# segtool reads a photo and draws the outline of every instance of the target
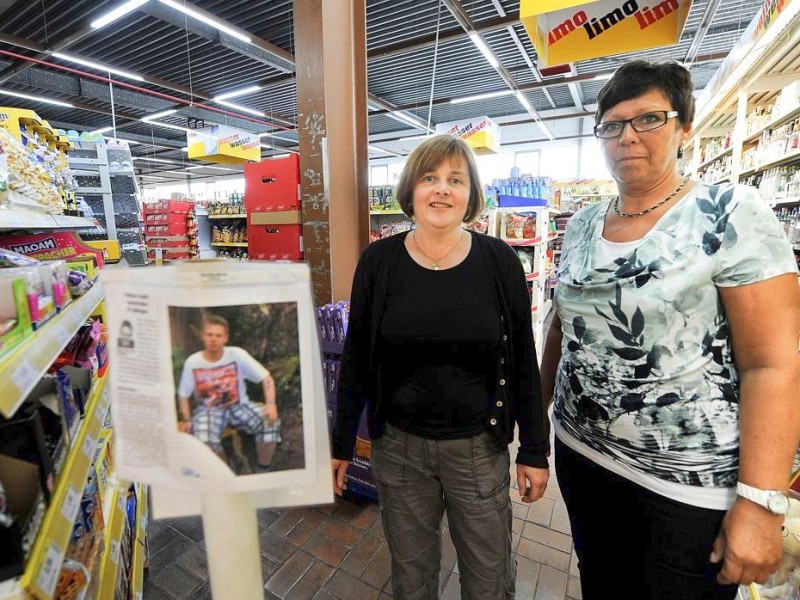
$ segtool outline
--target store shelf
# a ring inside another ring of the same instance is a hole
[[[370,215],[406,215],[403,211],[399,209],[392,210],[370,210]]]
[[[507,243],[512,246],[534,246],[542,242],[542,236],[536,236],[538,237],[527,239],[502,239]]]
[[[69,341],[102,300],[104,295],[102,285],[98,282],[83,296],[75,300],[63,310],[25,340],[0,359],[0,413],[7,418],[11,417],[25,398]]]
[[[747,145],[756,142],[764,132],[773,129],[789,122],[800,115],[800,106],[796,107],[796,108],[773,120],[767,124],[755,130],[743,139],[743,144]]]
[[[133,545],[131,588],[132,592],[132,598],[136,600],[141,600],[143,595],[144,573],[144,566],[146,551],[146,535],[149,518],[147,493],[147,489],[146,485],[138,484],[137,492],[136,531],[134,532]]]
[[[227,247],[244,247],[244,248],[248,247],[248,242],[211,242],[210,246]]]
[[[238,219],[247,218],[247,213],[240,213],[238,214],[231,214],[213,215],[211,214],[207,215],[209,219],[213,220],[218,219]]]
[[[749,176],[753,174],[773,168],[784,166],[796,162],[800,162],[800,150],[784,155],[776,159],[763,163],[761,163],[740,173],[739,177],[742,178]]]
[[[728,147],[711,158],[705,161],[699,165],[697,169],[698,171],[702,170],[721,159],[731,154],[732,154],[733,149],[732,145]]]
[[[114,598],[121,559],[121,536],[126,516],[127,486],[119,483],[109,490],[109,497],[104,504],[106,508],[104,517],[105,523],[104,550],[99,571],[99,584],[97,598]]]
[[[49,229],[80,228],[95,227],[95,223],[93,219],[88,218],[40,213],[24,211],[8,210],[2,210],[0,213],[0,230],[17,229]]]
[[[106,387],[107,377],[95,380],[87,405],[86,411],[79,432],[62,469],[48,510],[40,527],[24,573],[20,579],[20,585],[37,598],[52,598],[73,529],[73,525],[79,509],[81,498],[94,457],[98,436],[107,415],[110,396]]]

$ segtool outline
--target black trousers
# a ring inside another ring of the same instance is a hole
[[[715,581],[720,566],[709,561],[713,541],[719,530],[725,511],[705,509],[678,502],[650,491],[601,467],[568,447],[556,437],[555,452],[557,478],[569,515],[575,548],[579,563],[583,600],[605,600],[611,597],[621,600],[731,600],[737,596],[738,585],[722,586]]]

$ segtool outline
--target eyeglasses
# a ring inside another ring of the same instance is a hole
[[[635,132],[643,132],[652,131],[662,127],[667,123],[668,119],[673,118],[678,116],[678,112],[673,110],[671,111],[654,111],[641,114],[630,119],[615,121],[608,121],[596,124],[594,127],[594,133],[595,137],[603,139],[610,139],[618,137],[622,135],[625,125],[629,123]]]

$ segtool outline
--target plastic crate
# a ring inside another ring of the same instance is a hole
[[[117,231],[117,238],[121,246],[125,244],[143,244],[143,237],[140,231],[136,230],[137,231]]]
[[[83,199],[95,215],[101,215],[105,212],[103,196],[101,195],[86,194],[82,196]]]
[[[130,229],[137,229],[139,226],[139,219],[137,213],[121,213],[119,214],[115,214],[115,224],[117,228]]]
[[[159,223],[155,224],[147,223],[145,226],[145,233],[147,237],[154,236],[160,237],[169,236],[187,235],[188,231],[188,227],[184,219],[184,221],[176,223]]]
[[[86,188],[101,188],[102,184],[101,179],[99,175],[76,175],[75,178],[77,183],[79,187]]]
[[[135,194],[136,192],[135,180],[132,176],[124,175],[110,176],[111,184],[111,190],[113,194]]]
[[[139,213],[139,204],[135,195],[127,194],[112,194],[112,204],[116,213]]]

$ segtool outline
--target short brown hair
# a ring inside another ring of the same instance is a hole
[[[214,325],[221,326],[225,329],[226,333],[229,333],[229,323],[225,318],[218,315],[211,314],[203,316],[202,325],[202,331],[205,331],[206,327],[210,325]]]
[[[427,139],[411,152],[400,176],[395,189],[395,197],[404,213],[409,217],[413,217],[413,199],[414,189],[424,174],[433,171],[448,159],[461,158],[466,165],[470,183],[469,199],[464,222],[469,222],[478,217],[483,210],[485,203],[485,195],[480,179],[474,155],[470,147],[462,139],[449,135],[438,135]]]
[[[668,99],[673,110],[678,112],[677,120],[682,126],[691,124],[695,115],[695,101],[693,95],[693,85],[690,72],[682,65],[674,61],[663,61],[633,60],[621,66],[599,92],[597,98],[598,107],[594,118],[598,124],[606,112],[621,102],[636,98],[652,90],[658,90]]]

